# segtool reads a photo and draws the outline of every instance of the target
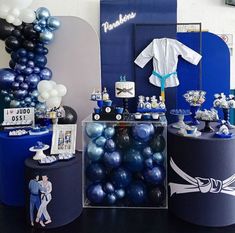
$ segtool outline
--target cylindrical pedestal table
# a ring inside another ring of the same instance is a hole
[[[214,133],[202,133],[202,136],[197,138],[188,137],[184,137],[177,134],[177,130],[169,126],[168,129],[168,156],[169,162],[168,169],[169,173],[168,178],[170,191],[169,192],[169,210],[182,219],[194,224],[206,226],[225,226],[235,224],[235,142],[235,138],[227,139],[222,139],[214,138]],[[199,129],[204,128],[200,124]],[[216,123],[211,126],[216,127]],[[235,130],[230,131],[235,133]]]
[[[26,172],[25,184],[27,196],[26,204],[27,210],[27,217],[29,224],[34,227],[41,228],[56,228],[67,224],[79,217],[82,212],[82,154],[77,153],[75,158],[68,161],[59,161],[51,165],[39,165],[38,162],[28,158],[25,162]]]

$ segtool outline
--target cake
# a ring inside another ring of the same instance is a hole
[[[116,98],[134,98],[135,96],[135,82],[127,81],[120,81],[115,83],[115,94]]]

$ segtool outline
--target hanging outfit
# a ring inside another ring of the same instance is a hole
[[[149,78],[150,83],[156,86],[161,87],[161,94],[164,100],[165,96],[164,89],[170,87],[175,87],[179,85],[179,82],[176,70],[178,62],[178,56],[182,56],[182,58],[194,65],[198,64],[202,57],[202,56],[190,48],[178,41],[174,39],[166,38],[159,39],[154,39],[139,55],[136,59],[135,63],[142,68],[153,58],[153,70],[152,74]]]

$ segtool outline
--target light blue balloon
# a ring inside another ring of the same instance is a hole
[[[100,147],[103,147],[105,144],[107,140],[105,137],[101,136],[95,140],[95,144]]]
[[[34,30],[38,32],[41,32],[42,30],[41,26],[38,25],[34,25]]]
[[[31,107],[35,107],[37,105],[33,102],[31,102],[30,105]]]
[[[40,33],[40,41],[46,44],[48,44],[52,41],[54,37],[53,33],[46,29],[45,31],[44,29],[44,31]]]
[[[13,99],[10,103],[10,107],[12,108],[16,108],[20,107],[20,101],[14,100]]]
[[[36,109],[39,110],[46,110],[46,105],[43,103],[39,103],[37,104],[36,105]]]
[[[41,7],[37,9],[36,11],[36,15],[37,19],[40,19],[38,20],[43,19],[48,19],[50,16],[50,12],[47,8],[43,7]]]
[[[39,94],[40,93],[36,90],[35,90],[31,93],[31,97],[36,98],[38,98]]]
[[[125,190],[123,189],[117,189],[119,190],[115,190],[115,193],[118,199],[121,199],[125,197]]]
[[[39,20],[38,24],[41,28],[45,28],[47,24],[47,21],[44,19],[40,19],[42,20]]]
[[[96,138],[101,136],[103,132],[104,128],[103,124],[97,123],[93,123],[93,122],[91,123],[87,123],[86,128],[86,132],[88,136],[88,137],[92,138]]]
[[[1,90],[1,94],[4,96],[7,96],[8,94],[9,93],[5,90]]]
[[[114,127],[108,127],[104,130],[104,134],[105,138],[110,139],[114,136],[115,132],[115,131]]]
[[[10,103],[11,102],[11,98],[9,96],[5,96],[4,100],[6,103]]]
[[[88,145],[87,149],[87,153],[88,157],[91,161],[96,161],[100,160],[104,152],[103,148],[99,147],[97,147],[95,143],[91,142]]]
[[[55,17],[49,17],[47,21],[47,25],[49,29],[53,31],[59,29],[61,25],[60,21]]]
[[[33,101],[32,100],[30,97],[26,97],[25,99],[25,103],[28,104],[29,104]]]

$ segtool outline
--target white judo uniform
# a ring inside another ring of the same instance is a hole
[[[166,87],[175,87],[179,85],[179,82],[176,70],[178,62],[178,56],[182,56],[182,58],[194,65],[198,64],[202,57],[202,56],[190,48],[178,41],[174,39],[166,38],[159,39],[154,39],[139,55],[136,59],[135,62],[138,66],[142,68],[153,58],[153,69],[154,69],[152,74],[149,78],[150,83],[154,85],[162,88],[162,92]]]

